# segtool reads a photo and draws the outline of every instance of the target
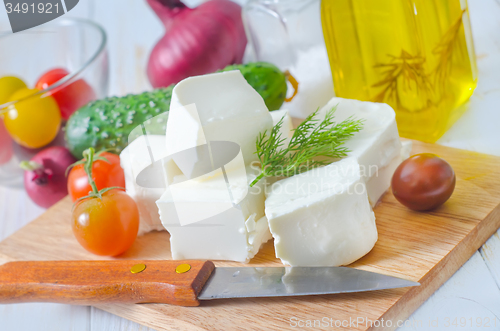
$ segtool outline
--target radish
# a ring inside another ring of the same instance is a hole
[[[31,199],[38,205],[42,207],[47,208],[51,206],[60,200],[68,194],[67,187],[67,181],[65,173],[67,168],[77,161],[66,148],[59,146],[53,146],[45,149],[38,153],[29,161],[23,161],[20,166],[25,170],[24,181],[24,185],[27,192]]]
[[[185,78],[214,72],[231,64],[241,63],[247,42],[241,16],[241,6],[229,0],[212,0],[204,3],[193,9],[187,7],[179,0],[146,0],[165,26],[166,33],[153,49],[149,59],[147,71],[149,79],[154,88],[165,87],[177,83]]]

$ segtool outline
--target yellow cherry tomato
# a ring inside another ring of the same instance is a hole
[[[59,130],[61,119],[60,111],[56,102],[53,97],[49,96],[42,97],[40,96],[27,97],[40,91],[37,89],[33,89],[23,88],[14,93],[11,97],[9,101],[14,101],[26,98],[24,101],[18,102],[10,107],[4,115],[4,121],[6,129],[15,141],[21,145],[30,148],[40,148],[50,143],[56,136]]]
[[[13,94],[18,90],[27,87],[25,83],[20,79],[16,77],[11,76],[8,76],[0,78],[0,105],[7,103]]]

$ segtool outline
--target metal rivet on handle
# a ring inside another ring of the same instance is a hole
[[[133,266],[130,271],[134,274],[139,273],[145,270],[146,269],[146,265],[144,264],[137,264]]]
[[[191,268],[192,267],[188,264],[181,264],[176,267],[176,273],[180,274],[183,273],[188,272]]]

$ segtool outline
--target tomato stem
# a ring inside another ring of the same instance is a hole
[[[88,182],[92,189],[86,197],[82,197],[75,201],[75,205],[79,202],[85,199],[90,198],[98,198],[102,200],[102,196],[104,193],[114,189],[126,190],[122,187],[117,186],[104,188],[99,191],[95,182],[92,177],[92,170],[94,161],[101,160],[105,162],[110,163],[110,161],[104,157],[100,155],[103,151],[96,154],[94,148],[90,147],[83,152],[83,159],[77,162],[70,166],[67,170],[74,166],[78,164],[83,164],[83,166],[88,178]]]
[[[96,195],[100,195],[95,182],[92,177],[92,166],[93,166],[95,150],[91,147],[89,148],[83,152],[83,155],[85,159],[84,169],[88,177],[88,181],[92,189],[92,192],[88,192]]]
[[[109,148],[101,151],[97,153],[94,152],[94,157],[93,161],[101,160],[107,163],[112,163],[105,157],[101,156],[102,153],[109,151],[115,151],[117,150],[113,148]],[[84,158],[74,163],[67,167],[65,174],[65,176],[68,176],[69,173],[72,168],[78,165],[85,165],[87,161],[86,160],[85,155],[85,151],[84,150],[83,156]]]

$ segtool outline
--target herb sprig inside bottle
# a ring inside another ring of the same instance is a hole
[[[256,153],[259,157],[261,170],[259,175],[251,182],[251,187],[263,178],[268,177],[290,177],[317,167],[327,165],[338,159],[346,156],[349,151],[343,144],[363,127],[363,121],[350,117],[339,123],[334,122],[334,115],[336,106],[326,114],[322,122],[317,116],[318,110],[310,115],[295,129],[288,146],[283,148],[286,137],[282,137],[280,131],[283,124],[283,118],[274,126],[270,133],[266,132],[260,134],[256,143]]]

